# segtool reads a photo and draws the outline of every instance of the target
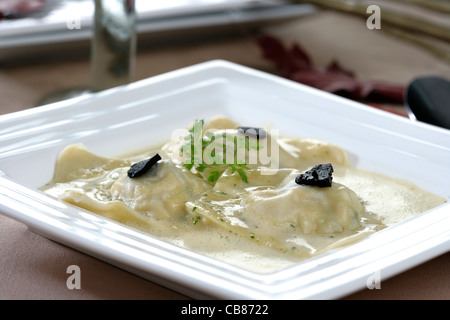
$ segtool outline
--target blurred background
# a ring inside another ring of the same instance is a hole
[[[130,81],[135,81],[186,66],[214,59],[223,59],[286,77],[378,107],[400,114],[406,115],[401,95],[403,89],[416,77],[434,75],[448,78],[450,74],[450,6],[447,0],[351,1],[345,0],[284,1],[276,0],[192,0],[154,1],[135,0],[137,44],[134,69]],[[57,90],[90,86],[91,80],[92,37],[94,26],[94,0],[0,0],[0,114],[8,113],[36,106],[41,103],[43,97]],[[282,45],[287,52],[297,46],[308,58],[308,74],[280,69],[279,60],[290,60],[293,67],[296,57],[269,57],[276,45]],[[370,5],[378,7],[381,12],[368,11]],[[375,94],[367,95],[367,91],[382,88]],[[271,41],[260,41],[262,36],[271,36]]]
[[[93,90],[93,83],[100,83],[92,74],[112,77],[100,69],[105,56],[116,53],[121,57],[114,72],[122,75],[120,82],[106,81],[106,85],[98,90],[139,80],[209,60],[223,59],[280,76],[359,101],[369,106],[406,117],[404,91],[415,78],[427,76],[438,76],[448,82],[450,76],[450,0],[393,0],[389,1],[335,0],[292,1],[270,0],[45,0],[0,0],[0,115],[36,107],[50,94],[77,89],[81,92]],[[58,289],[54,276],[59,266],[81,261],[99,286],[92,292],[83,290],[84,298],[112,298],[179,299],[184,297],[34,234],[12,219],[0,216],[2,229],[0,239],[3,256],[7,256],[10,269],[2,271],[5,278],[14,279],[7,283],[8,298],[72,298],[67,291]],[[383,282],[383,290],[364,290],[349,297],[359,299],[448,299],[450,253],[431,261]],[[108,51],[96,51],[103,41],[112,42],[113,28],[128,41],[111,46]],[[129,27],[133,24],[134,35],[121,33],[122,29],[113,23],[115,15]],[[57,256],[55,265],[37,259],[39,267],[26,257]],[[96,37],[96,21],[103,21],[111,34],[101,33]],[[102,283],[111,283],[117,290],[102,290]],[[102,16],[96,19],[96,5],[102,5]],[[30,296],[29,292],[39,292],[38,296]]]

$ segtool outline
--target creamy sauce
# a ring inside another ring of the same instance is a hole
[[[318,140],[299,138],[289,138],[270,135],[263,138],[246,138],[250,141],[265,142],[267,152],[270,145],[271,164],[249,161],[250,152],[244,156],[247,161],[246,180],[230,166],[221,169],[217,181],[208,181],[209,168],[201,171],[183,165],[187,154],[179,152],[186,139],[174,139],[157,148],[114,159],[97,156],[81,145],[72,145],[63,150],[58,157],[53,180],[41,189],[62,200],[153,235],[167,241],[255,272],[270,272],[335,248],[350,244],[373,233],[442,204],[445,199],[420,189],[410,183],[355,168],[348,163],[346,152],[339,147]],[[296,184],[295,178],[317,164],[331,163],[334,169],[332,186],[324,188]],[[225,118],[217,117],[206,124],[202,132],[204,138],[206,130],[220,134],[227,132],[237,139],[245,135],[236,130],[237,124]],[[157,153],[163,158],[141,177],[131,178],[126,174],[132,164],[150,157]]]

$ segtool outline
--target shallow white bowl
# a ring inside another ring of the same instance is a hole
[[[57,155],[66,145],[82,142],[95,153],[106,156],[114,156],[149,147],[166,140],[175,129],[184,128],[191,120],[223,114],[245,125],[262,126],[269,122],[283,134],[323,139],[343,147],[350,153],[353,164],[361,168],[408,180],[429,191],[450,199],[450,131],[425,124],[419,123],[265,73],[224,61],[217,60],[200,64],[106,91],[0,117],[0,212],[25,223],[36,232],[160,284],[195,298],[266,299],[335,299],[363,288],[375,275],[385,279],[450,250],[450,204],[446,204],[375,234],[355,244],[329,252],[279,271],[267,274],[253,273],[164,242],[150,236],[83,210],[55,200],[36,189],[51,180]]]

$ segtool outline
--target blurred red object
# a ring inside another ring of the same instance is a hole
[[[404,99],[404,86],[385,83],[359,81],[351,72],[342,68],[337,61],[331,62],[327,67],[320,69],[314,68],[309,57],[306,53],[298,44],[294,43],[290,49],[286,49],[282,42],[278,39],[269,35],[261,35],[256,37],[257,42],[263,53],[263,56],[274,64],[281,76],[303,84],[308,85],[329,92],[350,98],[355,100],[397,103],[403,103]]]
[[[44,6],[46,0],[0,0],[0,19],[7,17],[16,17],[25,15],[34,11],[38,10]]]

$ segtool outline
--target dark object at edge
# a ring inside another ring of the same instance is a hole
[[[412,81],[407,88],[405,100],[406,100],[406,106],[413,115],[416,120],[445,128],[450,130],[450,81],[437,77],[421,77]]]

